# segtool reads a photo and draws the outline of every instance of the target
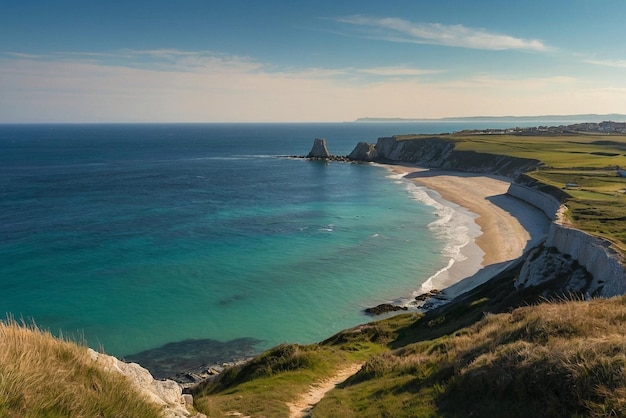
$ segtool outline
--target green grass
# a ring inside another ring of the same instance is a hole
[[[219,375],[218,379],[208,381],[194,390],[196,408],[210,416],[222,416],[232,411],[251,416],[288,416],[288,408],[286,403],[294,399],[316,381],[330,376],[338,369],[358,358],[348,350],[342,350],[335,347],[315,345],[282,344],[262,354],[246,364],[228,369]],[[371,353],[382,351],[380,347],[376,350],[365,349]]]
[[[404,314],[390,319],[363,325],[359,327],[341,332],[319,344],[308,345],[284,344],[269,350],[248,363],[228,369],[216,379],[206,382],[194,390],[195,405],[198,410],[210,416],[223,416],[233,411],[250,416],[288,416],[287,402],[295,399],[317,381],[327,378],[351,363],[361,363],[381,353],[389,351],[389,344],[398,338],[399,332],[412,324],[422,314]]]
[[[622,253],[626,254],[626,206],[622,200],[600,200],[598,199],[592,200],[591,196],[587,199],[573,199],[567,202],[568,210],[568,217],[574,226],[584,227],[584,230],[590,233],[610,240]]]
[[[624,416],[626,412],[626,347],[623,336],[626,331],[626,297],[609,300],[560,302],[516,309],[510,313],[487,316],[475,324],[451,335],[407,345],[392,352],[374,357],[340,390],[325,398],[314,411],[313,417],[343,416],[446,417],[485,416],[496,417]]]

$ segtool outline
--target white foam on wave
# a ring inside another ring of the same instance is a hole
[[[440,253],[447,261],[446,265],[430,277],[421,285],[420,289],[414,292],[413,297],[434,289],[441,289],[447,287],[454,282],[473,274],[481,268],[480,264],[482,260],[482,252],[475,243],[475,239],[483,233],[475,222],[476,215],[466,209],[443,199],[437,192],[406,180],[407,188],[413,199],[434,208],[438,219],[428,224],[428,228],[432,231],[435,237],[445,243]],[[459,268],[461,263],[466,264],[463,268]],[[461,277],[453,277],[457,274]]]

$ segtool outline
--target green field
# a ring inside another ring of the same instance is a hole
[[[573,226],[585,231],[611,240],[621,251],[626,252],[626,178],[618,176],[617,171],[619,167],[626,169],[626,135],[593,134],[541,136],[511,135],[475,135],[463,133],[440,136],[455,142],[455,150],[505,155],[538,160],[543,163],[537,170],[527,173],[531,177],[541,182],[561,189],[570,196],[565,203],[569,209],[568,216]],[[407,136],[398,137],[409,140],[420,136]]]

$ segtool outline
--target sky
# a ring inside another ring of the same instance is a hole
[[[348,1],[222,0],[108,0],[0,0],[0,123],[201,122],[343,122],[365,117],[396,118],[434,118],[464,116],[517,116],[626,113],[626,0],[402,0]]]

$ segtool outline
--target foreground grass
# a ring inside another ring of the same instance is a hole
[[[392,352],[373,357],[342,389],[335,391],[318,405],[313,416],[377,417],[382,416],[440,416],[451,417],[484,416],[495,417],[626,416],[626,321],[626,298],[586,302],[546,303],[537,306],[518,308],[510,313],[487,316],[476,324],[442,337],[407,345]]]
[[[160,409],[146,401],[135,391],[124,377],[115,373],[108,373],[97,367],[91,359],[86,347],[57,339],[33,326],[26,327],[10,319],[0,323],[0,417],[160,417]]]
[[[292,402],[302,394],[307,392],[308,388],[316,382],[328,378],[351,363],[361,361],[377,353],[387,350],[384,346],[361,340],[358,349],[317,345],[283,344],[268,351],[246,364],[228,369],[215,380],[206,382],[194,391],[196,409],[210,416],[222,416],[235,412],[248,416],[265,416],[280,417],[289,415],[288,402]]]

